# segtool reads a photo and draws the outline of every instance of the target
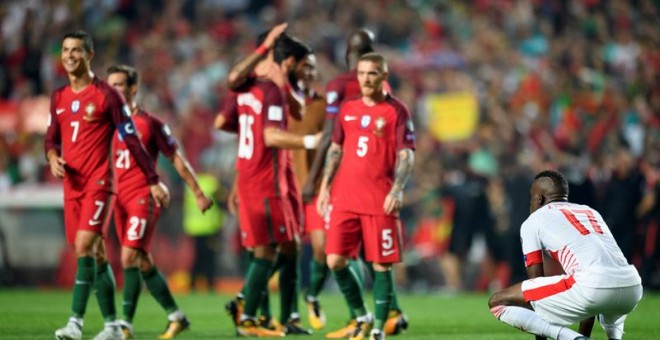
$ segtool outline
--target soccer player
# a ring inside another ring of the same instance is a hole
[[[168,206],[169,194],[166,187],[159,180],[149,156],[136,136],[129,110],[120,94],[106,83],[96,77],[89,66],[94,55],[93,40],[87,32],[76,31],[63,35],[61,60],[69,81],[68,85],[54,91],[51,97],[51,107],[45,143],[45,152],[53,175],[63,179],[64,193],[64,220],[67,242],[73,245],[77,258],[77,269],[72,301],[72,314],[66,326],[54,332],[57,339],[82,339],[83,319],[90,294],[94,289],[106,326],[94,339],[122,339],[123,335],[117,322],[114,297],[115,285],[114,277],[106,259],[102,235],[105,226],[108,222],[113,203],[113,185],[108,153],[115,128],[125,141],[129,153],[145,176],[150,193],[157,206]]]
[[[404,187],[411,175],[414,159],[415,138],[411,114],[403,104],[385,91],[383,87],[388,75],[387,63],[381,55],[376,53],[368,53],[361,56],[357,64],[357,76],[362,96],[344,101],[335,120],[331,145],[327,153],[325,169],[317,204],[319,214],[329,214],[326,249],[328,265],[333,272],[341,290],[356,316],[357,323],[349,337],[351,339],[363,339],[370,334],[370,339],[383,339],[385,335],[383,331],[388,315],[393,289],[392,263],[401,262],[402,254],[401,227],[398,212],[402,205]],[[364,244],[365,259],[372,263],[374,271],[375,322],[364,304],[361,286],[355,274],[348,265],[348,259],[358,257],[360,244]]]
[[[160,339],[171,339],[189,327],[189,321],[179,309],[162,274],[156,267],[150,251],[151,240],[160,211],[153,203],[149,196],[149,189],[144,175],[133,163],[122,136],[118,132],[113,139],[112,148],[113,161],[117,186],[117,203],[115,209],[115,226],[118,238],[121,244],[121,258],[125,279],[123,305],[124,320],[120,322],[125,338],[133,338],[132,320],[134,318],[143,278],[149,291],[168,315],[168,324],[164,333],[160,335]],[[176,141],[171,134],[170,129],[157,118],[140,108],[135,101],[139,85],[139,74],[133,67],[125,65],[115,65],[108,68],[107,82],[123,95],[130,109],[137,133],[151,157],[152,162],[155,167],[159,152],[164,154],[172,163],[177,171],[195,194],[198,208],[203,212],[211,208],[212,202],[201,190],[194,171],[178,149]]]
[[[585,320],[587,324],[593,323],[592,316],[597,315],[600,323],[609,339],[621,339],[627,314],[634,310],[642,296],[641,280],[634,266],[629,265],[600,214],[588,206],[568,203],[568,184],[562,173],[547,170],[538,174],[531,186],[530,215],[522,225],[520,232],[527,271],[530,278],[494,294],[489,301],[491,312],[501,321],[514,327],[539,336],[557,339],[589,339],[565,326]],[[544,276],[543,259],[544,252],[560,263],[565,275]]]
[[[327,104],[326,109],[326,120],[323,130],[323,134],[307,180],[303,187],[302,197],[305,204],[312,202],[316,192],[316,186],[321,176],[321,170],[324,164],[325,156],[330,145],[330,141],[335,119],[341,105],[345,99],[360,96],[361,90],[357,78],[356,66],[359,58],[363,55],[374,51],[373,46],[373,33],[365,29],[361,29],[350,34],[347,40],[347,47],[345,55],[345,61],[349,70],[330,81],[326,87]],[[310,323],[317,326],[325,325],[325,318],[318,298],[329,269],[326,264],[325,243],[325,235],[317,233],[316,242],[312,238],[313,256],[310,281],[311,288],[306,297]],[[398,303],[395,291],[391,299],[389,316],[385,328],[386,334],[391,335],[407,330],[408,325],[407,320]],[[346,325],[338,330],[326,334],[326,338],[344,338],[354,329],[356,321],[353,311],[349,307],[350,319]],[[363,281],[359,261],[352,260],[348,261],[361,282]],[[386,81],[383,86],[386,91],[392,93],[389,85]],[[373,276],[373,269],[369,266],[368,268]]]
[[[299,136],[286,132],[287,118],[286,96],[278,82],[286,80],[286,75],[296,60],[301,59],[309,53],[309,48],[286,34],[277,31],[281,24],[269,32],[263,43],[247,60],[253,59],[255,54],[262,55],[254,67],[255,76],[244,77],[243,84],[226,98],[220,115],[216,116],[215,127],[239,134],[239,146],[236,166],[239,219],[243,246],[253,250],[254,257],[251,261],[243,290],[244,302],[237,330],[238,335],[278,337],[291,332],[295,325],[288,320],[296,287],[296,253],[297,215],[289,195],[296,192],[295,185],[287,180],[287,175],[290,171],[290,153],[287,149],[303,148],[314,149],[320,136],[311,135]],[[266,291],[267,282],[273,270],[276,256],[284,259],[280,274],[282,308],[281,319],[284,325],[284,332],[270,330],[257,324],[256,313],[259,303]],[[241,74],[246,70],[243,62],[234,68],[242,69]],[[236,73],[230,73],[230,82],[234,81]]]
[[[328,272],[324,254],[325,241],[324,220],[316,210],[316,194],[321,181],[317,181],[313,199],[304,204],[303,211],[303,220],[305,232],[309,234],[314,252],[311,264],[312,279],[308,294],[307,303],[310,317],[309,322],[313,329],[320,330],[325,326],[325,317],[316,298],[324,284]],[[320,133],[323,129],[325,118],[325,98],[314,90],[313,85],[318,75],[316,59],[315,54],[310,54],[297,65],[295,79],[298,88],[302,91],[305,101],[305,112],[301,120],[290,119],[290,131],[299,135]],[[308,173],[315,156],[315,150],[293,150],[294,171],[298,186],[303,185],[307,180]],[[309,296],[313,296],[315,301],[310,301]]]

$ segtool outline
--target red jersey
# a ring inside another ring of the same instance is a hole
[[[48,128],[46,133],[45,152],[56,149],[65,161],[64,192],[65,199],[74,199],[80,197],[86,190],[96,190],[113,191],[110,161],[111,141],[115,128],[122,134],[136,162],[145,174],[150,184],[158,183],[158,177],[148,156],[136,135],[128,107],[119,93],[104,81],[94,78],[91,83],[77,93],[73,92],[70,86],[65,86],[53,92],[51,99],[51,105]]]
[[[250,197],[281,197],[287,190],[285,170],[290,163],[290,151],[266,146],[264,139],[264,130],[268,127],[276,127],[286,131],[287,117],[284,92],[274,83],[264,79],[248,78],[249,83],[244,85],[236,92],[232,92],[225,100],[222,111],[226,121],[224,128],[222,129],[238,133],[239,141],[236,166],[238,191],[243,195]]]
[[[156,117],[142,110],[138,110],[132,117],[137,133],[149,156],[154,167],[156,166],[159,151],[168,157],[172,156],[177,150],[177,145],[168,126],[164,124]],[[112,144],[113,163],[117,185],[117,191],[120,195],[126,192],[142,189],[148,186],[147,179],[144,174],[135,164],[125,143],[121,134],[118,131],[114,136]]]
[[[332,142],[342,145],[343,152],[340,164],[331,187],[332,209],[368,215],[384,215],[383,204],[386,196],[392,186],[398,151],[407,148],[415,150],[415,139],[411,114],[403,103],[387,94],[386,100],[369,107],[360,98],[346,100],[342,105],[333,129]]]
[[[357,77],[357,69],[353,69],[338,76],[329,82],[326,86],[326,99],[327,103],[326,110],[326,119],[334,119],[335,116],[339,111],[341,105],[344,100],[361,96],[361,91]],[[389,83],[385,82],[384,84],[384,88],[387,93],[392,93]]]

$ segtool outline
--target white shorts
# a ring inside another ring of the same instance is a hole
[[[556,275],[558,276],[540,277],[523,281],[521,288],[526,301],[530,302],[535,312],[545,320],[553,324],[567,326],[588,318],[597,315],[602,326],[605,330],[612,329],[618,329],[622,332],[626,315],[630,313],[641,299],[643,290],[641,285],[613,288],[597,288],[583,287],[569,275]]]

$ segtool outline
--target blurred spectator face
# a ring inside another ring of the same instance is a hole
[[[62,52],[61,57],[63,66],[66,72],[70,74],[74,74],[78,75],[83,74],[89,70],[89,64],[94,54],[86,51],[83,45],[83,40],[74,38],[65,38],[62,43]]]
[[[128,86],[127,77],[126,73],[120,72],[116,72],[108,75],[107,82],[121,94],[124,96],[125,101],[129,104],[133,102],[133,99],[137,91],[137,86]]]
[[[387,72],[384,72],[382,65],[371,61],[365,60],[359,62],[357,66],[357,75],[361,90],[362,96],[369,97],[373,97],[375,93],[382,92],[383,90],[383,83],[387,76]]]
[[[317,64],[315,55],[311,54],[297,63],[295,73],[296,79],[298,79],[302,85],[303,88],[306,89],[311,88],[312,84],[316,79],[318,75],[317,68]]]

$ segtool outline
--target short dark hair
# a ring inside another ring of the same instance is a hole
[[[545,170],[535,175],[535,181],[542,178],[548,178],[552,183],[553,188],[557,194],[562,195],[568,196],[569,192],[569,188],[568,183],[565,177],[561,172],[552,170]]]
[[[86,52],[90,53],[94,53],[94,45],[92,37],[88,32],[81,30],[75,30],[77,31],[72,31],[65,34],[62,39],[61,42],[68,38],[78,39],[83,41],[83,46]]]
[[[284,31],[276,40],[273,49],[275,62],[279,64],[284,60],[292,56],[293,56],[296,62],[300,61],[308,55],[313,53],[311,47],[289,33]],[[270,30],[268,30],[258,35],[257,40],[257,46],[260,46],[265,40]]]
[[[128,65],[122,64],[111,65],[107,70],[107,74],[118,73],[124,73],[126,76],[127,86],[139,85],[139,75],[137,71],[134,67]]]
[[[277,40],[274,47],[274,56],[275,62],[279,64],[286,59],[293,56],[296,62],[299,62],[312,52],[312,49],[306,44],[297,38],[287,33],[283,33]]]

